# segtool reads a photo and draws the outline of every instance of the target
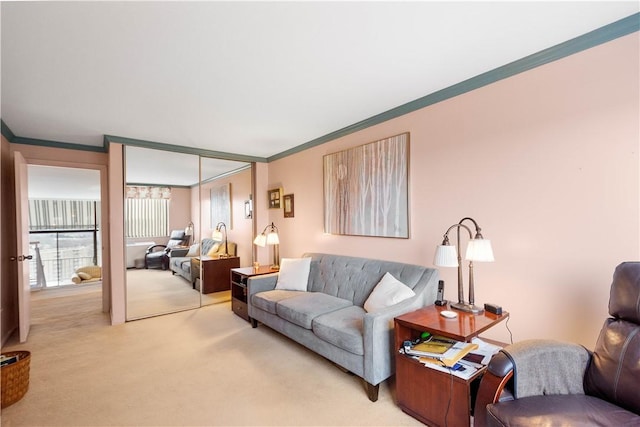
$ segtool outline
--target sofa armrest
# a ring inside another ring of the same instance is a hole
[[[268,273],[270,274],[261,275],[248,278],[247,283],[247,296],[248,314],[251,318],[252,316],[253,307],[251,303],[252,297],[256,293],[275,289],[276,283],[277,283],[278,273]]]
[[[189,248],[172,248],[169,254],[170,257],[186,257],[187,254],[189,250]]]
[[[364,379],[371,384],[375,385],[387,378],[394,372],[395,364],[394,359],[395,355],[394,342],[394,319],[401,315],[418,309],[423,307],[422,298],[416,294],[416,296],[398,303],[376,312],[365,314],[363,324],[364,356]]]
[[[248,292],[247,293],[248,297],[256,293],[264,291],[273,290],[277,282],[278,273],[272,273],[263,275],[251,277],[248,278],[247,283]]]

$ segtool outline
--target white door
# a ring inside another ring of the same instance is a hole
[[[27,341],[30,327],[30,291],[29,268],[29,261],[31,257],[29,250],[28,217],[28,173],[27,164],[23,156],[18,152],[14,152],[15,176],[16,212],[17,255],[18,268],[18,293],[19,315],[19,328],[20,342],[23,343]]]

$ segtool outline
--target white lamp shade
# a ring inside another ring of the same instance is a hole
[[[451,245],[438,245],[436,251],[434,258],[434,265],[442,267],[458,267],[457,251],[455,246]]]
[[[266,236],[266,244],[271,245],[279,244],[279,237],[277,232],[269,232]]]
[[[266,235],[261,233],[255,238],[253,243],[258,246],[263,247],[265,247],[266,243]]]
[[[465,259],[469,261],[487,262],[491,262],[495,261],[490,240],[482,239],[470,239],[467,249]]]
[[[223,236],[221,231],[219,230],[214,230],[212,233],[212,240],[220,242],[223,240]]]

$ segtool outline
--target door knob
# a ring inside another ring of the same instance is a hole
[[[18,261],[31,260],[33,258],[32,255],[19,255],[17,259]],[[11,260],[15,260],[15,257],[14,259]]]

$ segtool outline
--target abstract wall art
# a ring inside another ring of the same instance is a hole
[[[402,134],[324,156],[324,231],[331,234],[404,238],[409,238],[408,201],[408,179],[409,133]]]
[[[211,210],[211,228],[215,228],[219,222],[224,222],[227,228],[228,229],[232,229],[231,214],[231,184],[228,183],[217,187],[211,188],[210,192]]]

